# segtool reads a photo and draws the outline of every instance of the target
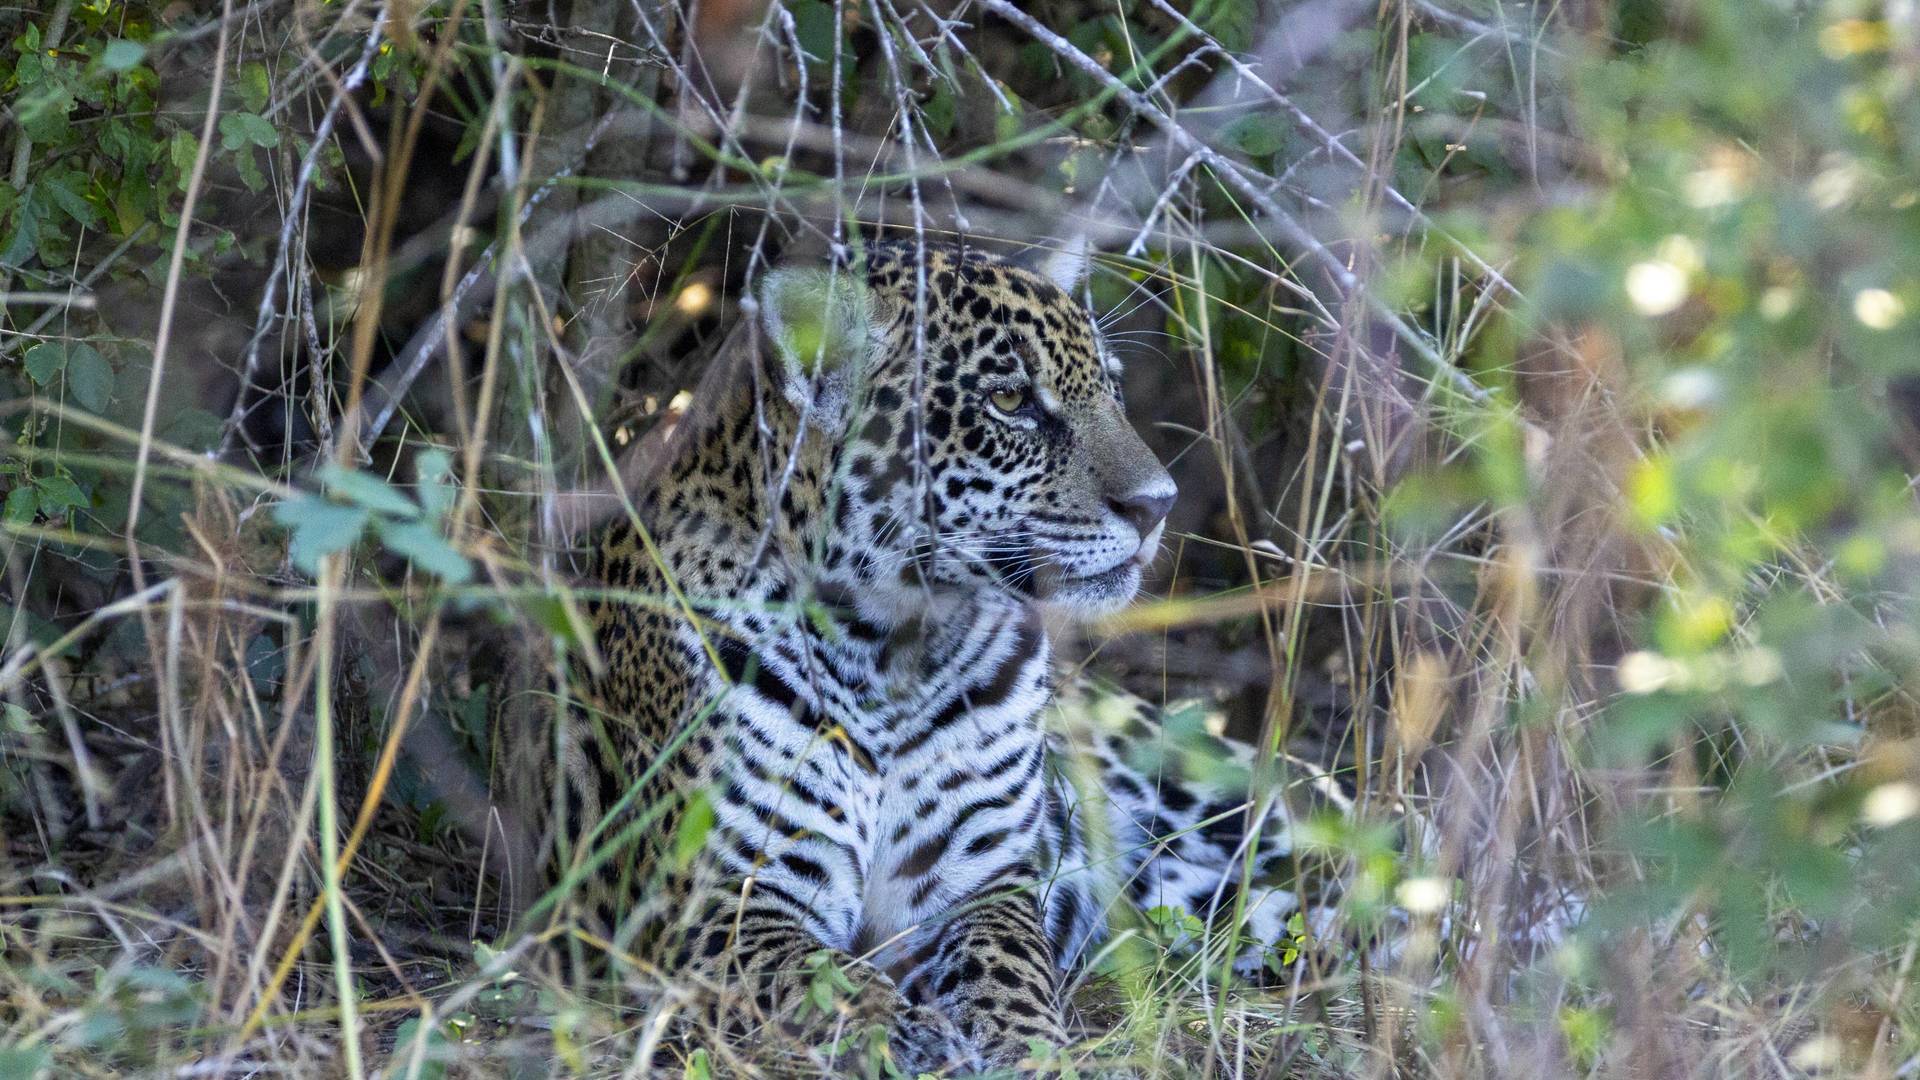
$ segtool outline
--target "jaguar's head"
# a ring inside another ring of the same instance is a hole
[[[783,366],[786,393],[813,421],[838,437],[837,492],[830,492],[828,562],[847,564],[882,590],[998,589],[1047,601],[1086,616],[1114,610],[1131,600],[1158,545],[1176,490],[1172,479],[1130,425],[1122,408],[1118,367],[1086,309],[1071,297],[1088,266],[1081,247],[1026,263],[960,247],[903,242],[873,247],[863,272],[795,267],[770,274],[761,291],[761,311]]]

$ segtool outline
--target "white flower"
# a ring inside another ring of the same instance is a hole
[[[1689,204],[1696,208],[1705,209],[1728,204],[1739,198],[1742,187],[1741,179],[1735,170],[1722,166],[1712,166],[1690,173],[1684,182],[1684,194]]]
[[[1898,824],[1920,812],[1920,788],[1907,781],[1894,781],[1881,784],[1869,791],[1862,805],[1861,812],[1862,819],[1871,825],[1884,828]]]
[[[1451,894],[1450,882],[1443,878],[1425,876],[1410,878],[1400,884],[1396,890],[1396,899],[1402,907],[1412,914],[1425,915],[1437,912],[1447,904]]]
[[[1817,1071],[1839,1064],[1844,1058],[1845,1046],[1835,1037],[1823,1034],[1812,1037],[1802,1042],[1789,1053],[1789,1061],[1794,1067],[1807,1071]]]
[[[1705,265],[1698,247],[1690,237],[1682,234],[1671,234],[1663,239],[1656,250],[1657,259],[1671,264],[1677,267],[1684,273],[1689,275],[1699,272]]]
[[[1784,672],[1780,655],[1774,650],[1761,645],[1748,650],[1741,654],[1738,663],[1738,673],[1742,682],[1749,686],[1757,687],[1767,685],[1779,679]]]
[[[1698,368],[1687,368],[1672,373],[1661,383],[1661,395],[1667,407],[1685,411],[1700,409],[1712,404],[1719,399],[1721,391],[1719,379],[1711,372]]]
[[[675,308],[683,314],[691,316],[699,315],[710,307],[714,298],[714,289],[704,282],[694,281],[685,286],[676,297],[674,303]]]
[[[1759,311],[1763,318],[1771,322],[1777,322],[1791,313],[1797,301],[1797,295],[1793,289],[1783,286],[1771,286],[1762,293],[1759,303]]]
[[[1854,314],[1861,323],[1872,329],[1887,330],[1899,323],[1904,315],[1904,303],[1888,290],[1880,288],[1868,288],[1856,293],[1853,304]]]
[[[1665,315],[1679,308],[1686,299],[1689,292],[1689,284],[1685,270],[1673,263],[1665,260],[1650,260],[1633,264],[1626,272],[1625,286],[1628,297],[1634,308],[1643,315],[1654,317]]]
[[[1631,694],[1650,694],[1681,681],[1683,673],[1679,665],[1656,652],[1637,650],[1622,657],[1616,669],[1616,678],[1622,689]]]

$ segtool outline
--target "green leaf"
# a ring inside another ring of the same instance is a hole
[[[1018,138],[1024,130],[1024,102],[1008,87],[1002,84],[1000,88],[1002,95],[1008,102],[1010,108],[995,111],[995,141],[1000,142],[1007,142]]]
[[[676,868],[684,870],[704,847],[707,837],[715,822],[715,814],[710,800],[705,792],[695,792],[688,802],[682,814],[674,835],[672,849],[672,861]]]
[[[796,0],[789,7],[794,23],[794,36],[810,65],[819,66],[831,63],[835,40],[840,29],[832,6],[819,0]]]
[[[145,183],[143,177],[140,181],[123,183],[113,200],[114,225],[122,236],[131,235],[145,222],[151,207],[141,205],[151,197],[152,187]]]
[[[1279,152],[1285,145],[1288,135],[1288,125],[1279,115],[1268,112],[1254,112],[1236,119],[1222,131],[1221,138],[1228,144],[1252,157],[1263,158]]]
[[[279,141],[279,132],[270,121],[255,113],[238,112],[221,115],[219,126],[223,148],[229,151],[238,151],[248,146],[268,148],[276,146]]]
[[[0,520],[10,525],[26,525],[32,523],[38,507],[38,492],[31,484],[22,484],[9,493],[5,501],[4,510],[0,510]]]
[[[39,490],[38,498],[39,508],[49,514],[57,514],[69,508],[90,506],[90,498],[70,477],[56,475],[34,480]]]
[[[13,1080],[31,1080],[46,1073],[51,1067],[51,1048],[44,1044],[32,1047],[22,1047],[16,1046],[0,1047],[0,1076]]]
[[[46,196],[78,224],[91,228],[100,220],[100,212],[86,197],[85,192],[88,182],[87,176],[75,169],[48,175],[41,187]]]
[[[447,1071],[446,1060],[451,1050],[448,1038],[438,1025],[424,1024],[418,1016],[402,1022],[395,1034],[394,1050],[388,1073],[396,1080],[443,1080]]]
[[[954,127],[957,112],[955,97],[946,81],[937,81],[933,91],[922,107],[922,118],[925,125],[936,137],[944,138],[950,135]]]
[[[223,432],[224,422],[222,418],[199,408],[185,408],[166,421],[163,433],[167,441],[188,449],[198,451],[208,450],[217,445]]]
[[[64,143],[71,133],[70,118],[78,103],[72,88],[62,79],[57,78],[53,69],[42,75],[21,77],[23,85],[34,87],[32,92],[20,94],[17,115],[20,128],[36,142],[50,145]],[[29,66],[23,59],[22,71]]]
[[[427,516],[438,521],[454,506],[458,490],[452,483],[452,464],[450,455],[444,450],[433,448],[419,453],[415,465],[418,488],[417,497]]]
[[[289,554],[296,567],[311,575],[318,575],[323,557],[349,547],[359,539],[371,516],[365,508],[339,506],[313,496],[306,496],[296,500],[279,504],[274,511],[275,520],[293,530]]]
[[[287,653],[279,648],[266,634],[257,634],[248,643],[245,653],[245,669],[248,676],[256,685],[275,685],[286,675]]]
[[[17,621],[25,639],[42,648],[48,648],[64,635],[60,627],[30,610],[15,607],[0,601],[0,642],[10,641]],[[66,649],[71,650],[73,643],[69,642]]]
[[[248,114],[248,136],[255,146],[271,149],[279,145],[280,138],[279,131],[271,122],[262,117]]]
[[[18,199],[12,218],[12,231],[0,248],[0,266],[21,266],[31,259],[38,247],[45,214],[44,205],[31,188]]]
[[[220,116],[218,124],[218,130],[221,137],[221,148],[229,152],[237,151],[249,145],[245,122],[240,113],[230,113]]]
[[[21,86],[34,86],[45,76],[45,56],[36,49],[24,51],[15,70],[15,82]]]
[[[258,113],[264,110],[270,98],[271,90],[268,70],[264,64],[257,62],[249,62],[242,67],[237,86],[238,92],[249,113]]]
[[[38,54],[41,50],[42,38],[41,33],[37,25],[29,23],[18,39],[14,39],[15,50],[23,56]]]
[[[40,342],[27,351],[24,362],[27,373],[35,384],[42,387],[49,385],[55,375],[64,370],[67,360],[66,350],[62,344],[55,342]]]
[[[455,549],[430,525],[419,521],[399,523],[383,521],[379,525],[382,541],[389,550],[408,559],[414,566],[434,574],[451,584],[463,584],[472,577],[471,563]]]
[[[1199,17],[1202,28],[1216,39],[1227,51],[1235,53],[1245,52],[1253,47],[1256,30],[1260,24],[1260,14],[1257,0],[1216,0],[1208,7],[1205,17]]]
[[[168,145],[168,158],[178,174],[179,187],[184,191],[198,148],[198,140],[193,134],[183,129],[176,131]]]
[[[73,399],[90,412],[103,413],[111,402],[115,375],[109,363],[93,346],[85,342],[78,342],[67,351],[67,380],[68,390]]]
[[[124,72],[138,65],[145,55],[146,47],[142,43],[121,39],[117,39],[108,43],[99,56],[100,63],[107,70],[113,72]]]
[[[330,462],[319,471],[319,478],[330,492],[373,511],[410,519],[419,515],[419,506],[382,480],[370,474],[349,469]]]
[[[4,713],[6,729],[9,733],[30,736],[38,733],[42,730],[29,711],[11,702],[7,702],[0,706],[0,713]],[[11,1075],[0,1070],[0,1076]],[[4,1056],[0,1056],[0,1062],[4,1062]],[[5,1051],[0,1051],[0,1055],[4,1055]]]
[[[571,646],[578,646],[591,635],[591,630],[574,606],[558,595],[540,595],[523,598],[520,602],[521,610],[539,626],[555,638]]]
[[[249,192],[259,192],[265,188],[267,181],[260,169],[255,153],[249,149],[239,154],[235,160],[240,179]]]

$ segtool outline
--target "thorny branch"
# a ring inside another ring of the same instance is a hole
[[[281,281],[293,273],[295,231],[303,226],[303,218],[318,164],[329,144],[337,118],[365,80],[382,39],[388,10],[384,3],[375,10],[362,52],[340,83],[316,128],[309,148],[301,161],[295,183],[283,214],[278,241],[239,378],[234,404],[225,422],[218,454],[223,457],[231,453],[236,436],[246,442],[248,451],[257,449],[245,432],[245,419],[251,407],[249,392],[254,386],[259,366],[261,345],[275,321],[281,317],[277,311],[278,291]]]
[[[1006,0],[979,0],[983,6],[1022,28],[1046,47],[1107,88],[1133,112],[1149,120],[1180,150],[1202,161],[1235,190],[1258,206],[1286,242],[1310,255],[1344,296],[1359,299],[1381,323],[1385,325],[1427,366],[1433,378],[1445,381],[1454,391],[1479,404],[1489,397],[1471,378],[1441,357],[1431,342],[1365,286],[1347,264],[1277,202],[1266,188],[1253,180],[1240,165],[1206,145],[1147,98],[1126,85],[1080,49]]]

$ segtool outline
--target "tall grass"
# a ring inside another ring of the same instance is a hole
[[[664,434],[765,269],[891,232],[1046,245],[1088,236],[1100,253],[1088,297],[1129,370],[1129,409],[1183,488],[1150,597],[1062,639],[1072,677],[1117,681],[1190,725],[1258,746],[1271,798],[1305,807],[1291,830],[1308,907],[1259,980],[1228,971],[1233,946],[1172,912],[1113,912],[1113,940],[1071,986],[1077,1043],[1036,1070],[1181,1076],[1909,1076],[1920,1070],[1920,1013],[1910,990],[1920,935],[1920,735],[1905,678],[1915,665],[1912,367],[1920,296],[1919,79],[1912,5],[1896,3],[1483,4],[1466,0],[906,5],[893,0],[537,4],[275,0],[210,7],[62,2],[1,13],[9,186],[0,191],[0,600],[0,1075],[783,1075],[823,1068],[791,1048],[685,1035],[701,987],[569,922],[567,891],[534,875],[521,777],[572,664],[598,665],[580,613],[589,596],[683,608],[717,598],[623,596],[581,576],[574,556],[595,523],[620,514],[636,463]]]

